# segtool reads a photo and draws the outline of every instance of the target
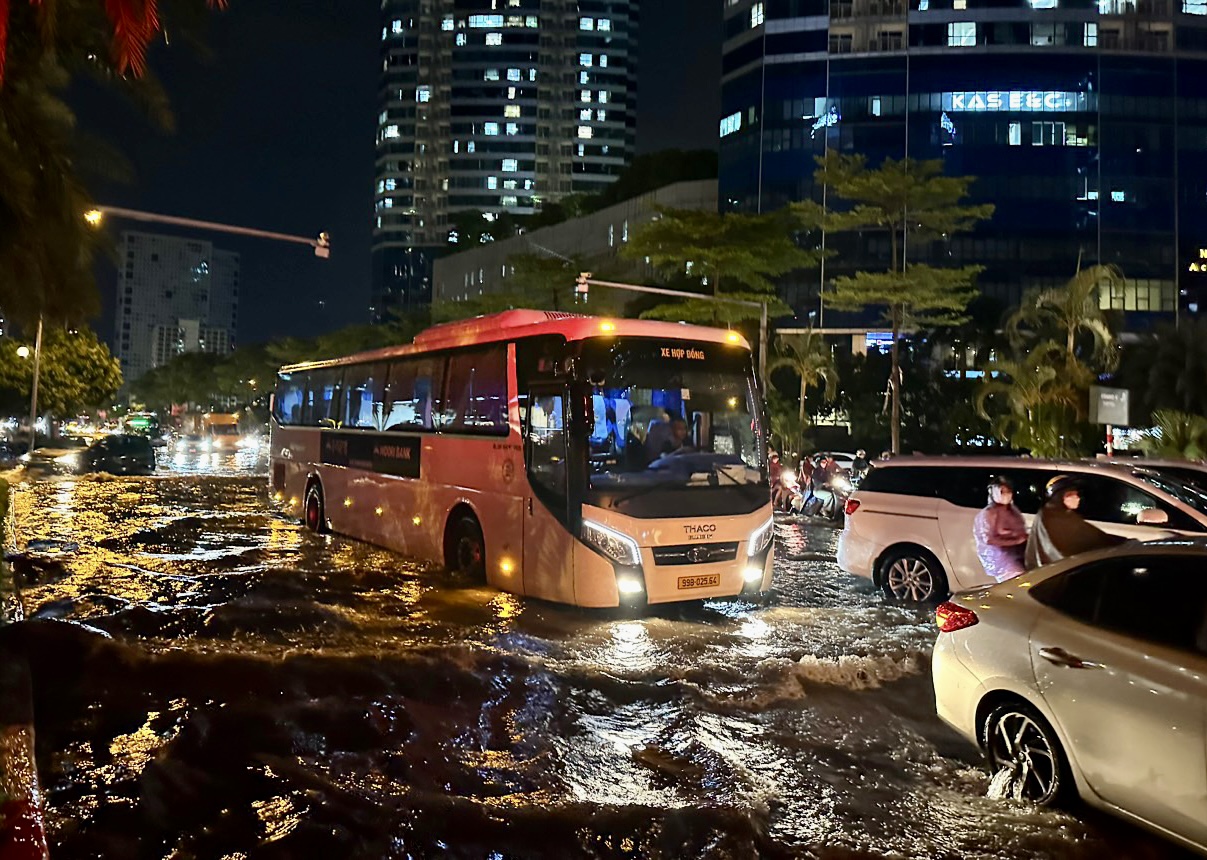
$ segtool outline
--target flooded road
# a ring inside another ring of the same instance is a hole
[[[44,541],[23,598],[33,620],[20,633],[35,662],[40,767],[49,798],[52,857],[61,858],[792,857],[1181,857],[1163,842],[1089,812],[1074,816],[985,798],[988,781],[975,754],[935,718],[928,660],[935,633],[930,613],[887,606],[866,584],[840,573],[832,561],[837,531],[780,522],[775,593],[766,605],[718,601],[635,616],[558,607],[452,581],[447,574],[343,538],[314,536],[269,509],[264,479],[233,459],[140,479],[58,477],[21,485],[14,495],[20,542]]]

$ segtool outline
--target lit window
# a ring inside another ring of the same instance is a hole
[[[606,54],[600,56],[599,61],[599,66],[602,68],[606,68],[608,65],[608,57]]]
[[[393,208],[393,198],[386,197],[382,202],[384,208]]]
[[[585,146],[582,144],[578,144],[577,149],[577,154],[579,158],[585,156]]]
[[[507,98],[510,100],[514,100],[517,96],[517,89],[513,86],[508,88],[507,93]]]
[[[589,79],[589,73],[585,72],[580,72],[580,83],[584,85],[588,83]]]
[[[593,31],[595,28],[595,23],[593,18],[589,17],[584,17],[580,19],[580,29],[584,31]]]
[[[386,139],[392,139],[400,137],[399,127],[396,125],[387,125],[383,132],[383,137]]]
[[[500,81],[500,74],[498,69],[487,69],[484,73],[484,80],[489,81]]]
[[[597,30],[602,31],[611,31],[611,23],[610,19],[599,19],[596,26]]]
[[[741,113],[740,111],[723,118],[720,122],[720,136],[724,137],[736,132],[741,129]]]
[[[1008,128],[1008,141],[1010,146],[1021,146],[1021,122],[1010,122]]]
[[[416,89],[416,101],[420,103],[425,103],[430,102],[431,90],[429,86],[421,86]]]
[[[474,153],[476,150],[476,145],[475,141],[467,141],[467,145],[466,149],[467,153]]]
[[[487,178],[486,183],[488,190],[496,190],[498,187],[498,181],[497,177],[491,176]]]
[[[485,122],[483,128],[483,133],[487,136],[497,136],[499,133],[499,125],[495,122]]]
[[[382,39],[383,41],[387,39],[388,37],[388,32],[387,28],[383,27],[382,30]]]
[[[1111,191],[1111,198],[1112,202],[1122,203],[1126,201],[1126,195],[1124,191]]]
[[[502,34],[497,32],[493,32],[491,33],[487,33],[485,39],[485,44],[488,46],[498,46],[502,45]]]
[[[608,243],[609,247],[614,247],[615,242],[614,229],[614,225],[610,224],[608,226]]]
[[[529,81],[537,81],[537,70],[534,68],[529,70]]]
[[[504,26],[504,16],[496,14],[479,14],[477,15],[470,15],[468,19],[468,24],[470,28],[500,28]]]
[[[1182,5],[1182,10],[1184,14],[1197,15],[1207,15],[1207,0],[1183,0]]]
[[[502,172],[516,172],[518,169],[518,160],[512,158],[502,159]]]
[[[384,191],[385,184],[384,181],[379,181],[377,185],[377,191],[379,194]]]
[[[606,111],[601,109],[596,111],[596,120],[600,122],[606,121]]]
[[[442,31],[450,31],[454,30],[454,21],[452,16],[445,16],[442,21]]]
[[[1029,0],[1031,8],[1036,9],[1053,9],[1057,8],[1057,0]]]
[[[970,47],[976,45],[977,33],[977,26],[975,22],[953,22],[948,24],[948,46],[955,47]]]
[[[506,123],[505,131],[508,136],[513,136],[518,135],[519,131],[518,124],[513,122]]]
[[[601,89],[598,93],[598,97],[597,99],[600,104],[604,104],[608,102],[609,98],[608,92]]]
[[[587,108],[580,110],[580,121],[590,121],[592,114],[591,109]]]
[[[504,112],[505,117],[512,118],[518,118],[521,113],[521,109],[519,105],[513,104],[505,105]]]
[[[403,32],[403,25],[401,20],[393,20],[391,26],[391,32],[395,35],[401,35]]]
[[[518,198],[515,196],[501,196],[500,200],[501,206],[512,206],[510,207],[518,206]]]
[[[389,178],[384,181],[384,189],[388,191],[392,191],[396,190],[396,180],[393,178]]]
[[[629,225],[627,220],[625,220],[622,225],[622,234],[621,241],[627,243],[629,240]]]
[[[518,186],[516,179],[508,179],[504,181],[502,187],[506,190],[516,190]]]
[[[457,33],[455,41],[457,46],[463,46],[467,44],[467,38],[465,33],[461,32],[462,33]]]
[[[453,143],[453,153],[459,153],[460,145],[459,141],[455,140]]]
[[[582,90],[580,94],[580,101],[586,103],[590,103],[592,100],[592,94],[590,90]]]
[[[953,10],[966,10],[967,6],[967,0],[953,0]]]
[[[882,98],[877,96],[878,97],[872,97],[871,102],[871,115],[878,117],[882,115]]]
[[[1084,46],[1089,47],[1096,47],[1098,43],[1098,25],[1094,22],[1087,22],[1085,26],[1084,37]],[[1203,1],[1207,4],[1207,0]]]
[[[764,24],[764,2],[757,2],[752,5],[750,13],[750,26],[754,28]]]
[[[530,179],[525,179],[523,183],[523,188],[526,190],[532,190],[534,186],[534,181]]]
[[[513,82],[518,82],[522,80],[521,70],[517,68],[509,68],[507,71],[507,80]]]
[[[579,59],[580,66],[589,67],[593,65],[593,55],[589,53],[581,53]]]
[[[536,16],[526,16],[525,21],[525,26],[529,28],[536,28],[539,26],[538,17]]]
[[[593,131],[591,127],[587,126],[579,126],[577,130],[577,136],[581,139],[591,139],[593,135]]]

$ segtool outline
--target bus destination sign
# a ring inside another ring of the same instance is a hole
[[[358,432],[352,433],[322,432],[321,437],[321,456],[324,464],[369,470],[383,474],[416,479],[420,477],[420,438],[413,436]]]
[[[705,352],[701,349],[692,347],[660,347],[660,357],[678,360],[697,360],[701,361],[706,360]]]

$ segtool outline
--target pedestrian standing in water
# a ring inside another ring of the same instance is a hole
[[[1029,570],[1078,554],[1125,543],[1128,539],[1104,532],[1085,520],[1078,512],[1081,500],[1078,486],[1070,476],[1061,475],[1050,480],[1047,486],[1047,500],[1033,523],[1025,554],[1025,568]]]
[[[974,522],[974,534],[978,554],[986,573],[1000,583],[1024,572],[1024,551],[1029,537],[1024,519],[1014,502],[1013,487],[1009,479],[996,475],[988,484],[988,505],[978,513]]]

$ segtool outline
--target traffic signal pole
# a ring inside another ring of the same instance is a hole
[[[767,374],[766,370],[769,332],[768,303],[702,294],[686,293],[682,291],[617,282],[594,280],[591,272],[583,272],[576,279],[576,294],[586,299],[591,286],[642,293],[670,296],[681,299],[688,299],[758,308],[760,312],[759,347],[759,379],[764,391],[767,392]]]

